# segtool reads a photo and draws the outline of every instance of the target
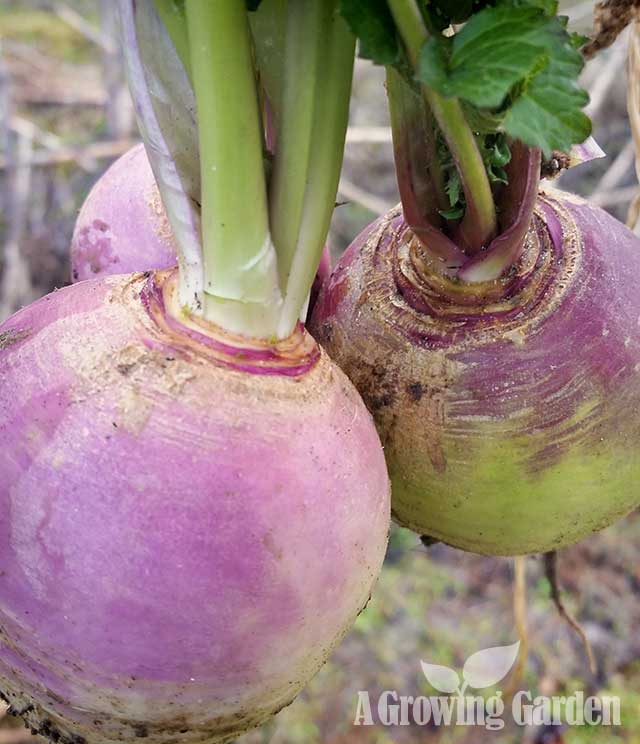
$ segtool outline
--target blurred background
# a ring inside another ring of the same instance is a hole
[[[268,726],[239,739],[239,744],[402,744],[406,742],[526,744],[640,744],[640,517],[635,513],[621,523],[559,554],[559,580],[565,603],[578,620],[593,647],[598,671],[590,671],[581,638],[556,612],[541,557],[526,559],[527,614],[529,658],[518,687],[548,696],[574,693],[620,695],[623,725],[619,728],[525,729],[507,725],[500,733],[469,727],[353,727],[358,690],[368,690],[373,702],[384,689],[407,695],[434,694],[421,671],[420,660],[461,669],[467,656],[481,648],[512,643],[518,639],[513,609],[513,560],[471,556],[439,544],[425,548],[413,533],[394,528],[384,571],[371,601],[344,642],[303,694]],[[117,43],[114,0],[70,0],[64,1],[0,0],[0,321],[21,306],[69,281],[68,248],[76,215],[91,186],[111,163],[139,140]],[[330,240],[335,259],[363,226],[398,201],[381,70],[358,61],[344,170]],[[558,186],[583,194],[625,222],[630,203],[639,192],[627,109],[625,64],[629,32],[584,68],[584,84],[592,95],[589,110],[595,125],[595,137],[608,156],[562,175]],[[18,744],[37,741],[0,707],[0,744]],[[593,2],[564,2],[574,28],[588,33],[592,24]]]

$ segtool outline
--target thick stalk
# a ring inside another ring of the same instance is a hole
[[[471,253],[476,252],[486,245],[496,232],[497,226],[496,212],[490,184],[481,154],[458,99],[444,97],[427,85],[421,84],[423,94],[446,140],[461,178],[466,198],[466,212],[460,227],[461,240]],[[407,51],[412,67],[417,69],[420,51],[429,35],[415,0],[388,0],[389,6]]]
[[[530,148],[520,142],[516,141],[511,143],[512,157],[506,168],[509,185],[498,198],[501,216],[501,233],[490,244],[486,250],[469,259],[459,272],[458,277],[466,282],[483,282],[495,280],[507,272],[518,262],[523,250],[527,233],[532,219],[539,189],[541,154],[539,148]]]
[[[217,0],[213,2],[187,0],[186,4],[192,75],[197,104],[202,182],[202,229],[205,276],[205,317],[230,331],[253,336],[272,337],[276,330],[281,300],[277,274],[277,259],[270,235],[263,158],[263,136],[254,75],[247,15],[244,3],[237,0]]]
[[[191,65],[188,34],[184,6],[182,6],[175,0],[154,0],[155,7],[170,36],[179,57],[184,66],[188,76],[191,80]]]
[[[448,207],[449,203],[442,184],[442,174],[437,160],[434,125],[433,119],[421,95],[408,84],[397,70],[392,67],[387,67],[387,91],[392,132],[397,180],[405,220],[423,244],[425,250],[448,268],[457,268],[464,263],[466,256],[442,231],[442,219],[439,213]]]
[[[321,67],[325,62],[322,50],[325,41],[318,32],[321,26],[326,0],[289,0],[288,7],[285,46],[284,80],[275,151],[270,188],[270,222],[272,235],[278,258],[278,267],[281,287],[287,287],[291,265],[297,246],[308,179],[315,112],[314,106],[319,83],[324,71]]]
[[[321,3],[323,8],[321,23],[317,31],[323,50],[323,72],[316,84],[313,108],[313,127],[303,208],[297,244],[289,275],[278,335],[284,337],[291,333],[302,313],[319,263],[334,209],[344,151],[355,50],[355,39],[337,10],[335,1],[325,2]]]
[[[437,158],[436,129],[432,114],[420,93],[411,86],[392,65],[386,68],[386,86],[394,151],[398,180],[407,183],[399,183],[401,194],[403,185],[411,190],[414,195],[416,203],[414,209],[421,212],[432,224],[440,225],[440,212],[449,208],[449,201],[445,190],[444,175]],[[400,179],[403,174],[407,179]]]

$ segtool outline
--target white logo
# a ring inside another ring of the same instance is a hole
[[[495,686],[507,676],[518,656],[520,642],[509,645],[486,648],[471,655],[464,664],[461,675],[450,667],[419,661],[428,683],[443,696],[415,696],[401,695],[395,690],[384,691],[379,697],[374,710],[368,691],[359,691],[354,725],[408,726],[413,725],[423,726],[433,723],[439,726],[481,726],[488,730],[498,731],[504,728],[505,701],[500,690],[486,698],[479,694],[467,694],[468,689],[481,690]],[[567,697],[533,696],[530,691],[520,690],[512,697],[510,714],[517,725],[620,726],[620,698],[611,696],[586,697],[581,690]]]
[[[513,666],[517,657],[520,645],[519,641],[511,645],[494,647],[481,650],[471,655],[464,664],[462,673],[463,679],[462,683],[456,671],[445,666],[434,665],[421,661],[422,670],[429,683],[438,691],[449,694],[454,693],[462,696],[468,687],[480,689],[494,686],[504,678]]]

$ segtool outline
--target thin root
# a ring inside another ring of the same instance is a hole
[[[559,614],[580,637],[582,641],[588,660],[590,670],[594,677],[597,673],[597,664],[592,646],[583,629],[579,623],[566,608],[562,599],[559,587],[557,565],[558,567],[558,556],[557,551],[552,551],[544,554],[545,574],[550,584],[551,598]]]
[[[515,693],[524,674],[528,658],[529,642],[527,624],[527,615],[526,556],[516,556],[514,561],[513,611],[516,628],[520,642],[519,653],[504,692],[505,698],[509,698]]]

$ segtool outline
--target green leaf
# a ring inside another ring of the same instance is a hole
[[[498,167],[504,167],[511,159],[511,152],[506,139],[499,139],[494,145],[491,154],[491,160],[492,164]]]
[[[591,120],[582,110],[589,100],[588,94],[578,86],[575,81],[582,67],[582,56],[569,46],[560,58],[552,60],[549,65],[526,83],[506,114],[503,125],[506,132],[529,145],[541,147],[545,157],[549,157],[554,149],[566,152],[574,144],[583,142],[591,133]]]
[[[451,40],[440,36],[433,36],[422,46],[415,77],[446,96],[456,96],[450,82],[449,61]]]
[[[489,109],[485,109],[479,108],[463,100],[462,105],[465,117],[474,133],[479,134],[489,134],[497,132],[501,129],[505,114],[501,111],[494,112]]]
[[[439,213],[441,216],[447,220],[453,220],[460,219],[464,215],[465,211],[465,207],[462,205],[446,210],[440,210]]]
[[[451,207],[456,207],[461,199],[462,187],[459,174],[456,169],[449,170],[449,176],[446,185],[446,190]]]
[[[256,11],[258,8],[261,2],[261,0],[245,0],[247,9],[249,11]]]
[[[422,48],[416,77],[446,97],[459,97],[462,101],[470,124],[475,132],[485,135],[503,131],[531,146],[540,146],[547,157],[553,149],[568,150],[573,144],[581,142],[591,133],[591,123],[582,110],[589,96],[576,84],[584,62],[578,48],[581,39],[568,33],[561,17],[546,15],[557,10],[555,0],[504,0],[498,6],[484,9],[473,16],[453,39],[433,35]],[[487,165],[489,173],[502,175]]]
[[[488,8],[473,16],[453,40],[449,60],[443,47],[443,37],[432,37],[424,46],[417,72],[420,79],[446,96],[459,96],[479,107],[492,108],[501,106],[512,87],[532,73],[534,69],[543,66],[553,53],[561,49],[567,40],[567,34],[556,19],[551,19],[540,9],[529,7],[502,7]]]
[[[386,65],[395,64],[400,56],[400,48],[396,34],[395,24],[386,0],[368,0],[364,3],[360,0],[340,0],[340,12],[359,41],[359,57],[372,60],[376,64]]]
[[[584,45],[590,41],[589,37],[573,31],[570,35],[570,43],[573,48],[578,50],[582,48]]]
[[[492,184],[508,184],[508,179],[504,166],[511,160],[511,151],[505,133],[498,133],[478,138],[478,144],[487,172],[489,179]]]

